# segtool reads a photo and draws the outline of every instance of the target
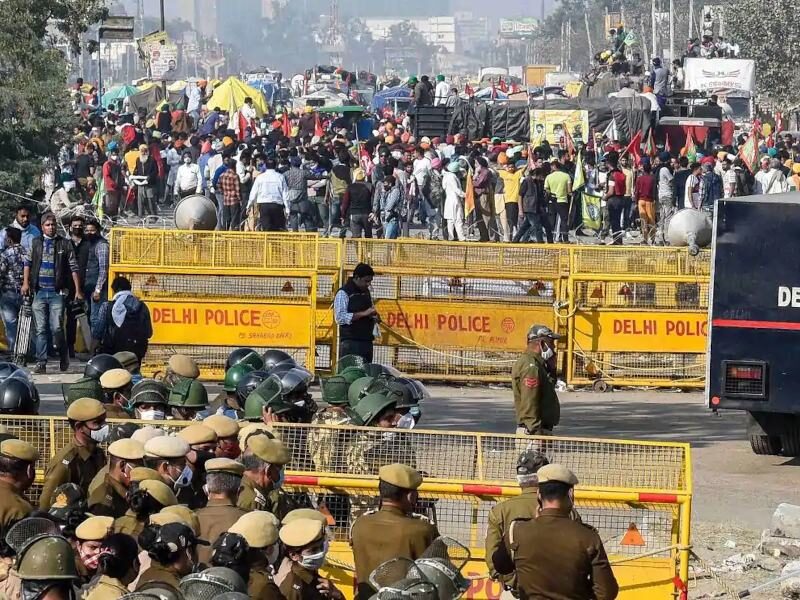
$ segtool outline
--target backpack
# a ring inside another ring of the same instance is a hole
[[[144,302],[136,313],[127,313],[122,325],[118,327],[113,320],[111,307],[114,305],[110,303],[106,312],[106,320],[100,352],[114,353],[124,351],[133,352],[141,362],[146,353],[148,345],[148,333],[152,332],[149,312]]]

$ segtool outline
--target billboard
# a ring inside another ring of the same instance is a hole
[[[697,90],[703,92],[712,92],[726,90],[735,90],[753,92],[755,88],[755,65],[753,60],[741,59],[721,59],[687,58],[684,65],[684,90]]]
[[[162,45],[156,45],[151,47],[149,56],[150,76],[152,80],[156,80],[173,81],[178,79],[177,69],[178,49],[174,43],[168,42]]]
[[[531,37],[535,33],[539,26],[539,21],[534,18],[518,18],[516,19],[500,19],[499,33],[501,37],[508,38],[522,38]]]
[[[576,144],[586,139],[589,134],[588,110],[568,110],[534,109],[530,111],[531,125],[530,123],[531,139],[534,144],[546,138],[551,145],[560,145],[564,137],[565,129],[569,132]]]

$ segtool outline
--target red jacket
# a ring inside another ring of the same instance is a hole
[[[123,188],[124,182],[121,165],[119,161],[115,162],[111,160],[107,160],[103,165],[102,172],[106,191],[111,192],[118,192]]]

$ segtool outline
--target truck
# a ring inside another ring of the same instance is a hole
[[[711,276],[709,295],[708,346],[706,372],[706,406],[715,411],[739,410],[748,412],[746,434],[755,454],[800,456],[800,365],[796,352],[800,344],[800,269],[791,257],[800,246],[796,233],[800,228],[800,191],[781,194],[722,199],[717,202],[713,226]]]
[[[525,65],[523,73],[524,77],[523,80],[524,84],[529,87],[543,87],[545,83],[546,74],[560,70],[558,65],[549,65],[541,64],[539,65]]]

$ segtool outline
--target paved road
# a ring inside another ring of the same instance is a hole
[[[704,408],[701,394],[651,391],[627,391],[602,394],[579,392],[562,394],[562,424],[556,433],[569,436],[678,441],[688,441],[692,444],[695,491],[694,516],[697,520],[739,525],[751,529],[766,528],[777,504],[781,502],[800,504],[800,487],[796,486],[800,458],[754,456],[744,437],[744,413],[727,412],[717,417]],[[512,433],[514,419],[510,389],[500,386],[431,386],[432,397],[424,408],[423,426],[427,428]],[[74,376],[44,375],[36,378],[43,397],[42,414],[63,414],[60,382]]]

